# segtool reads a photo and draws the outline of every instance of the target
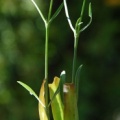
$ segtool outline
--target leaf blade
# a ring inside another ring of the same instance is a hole
[[[58,15],[59,14],[63,7],[63,3],[61,3],[61,4],[56,11],[51,18],[49,22],[52,22]]]
[[[78,98],[79,86],[80,78],[79,80],[81,71],[83,65],[80,65],[77,70],[75,78],[75,82],[76,92],[77,100]]]
[[[46,109],[47,108],[44,108],[39,102],[38,107],[40,120],[48,120]],[[45,81],[44,79],[40,89],[39,100],[40,98],[41,102],[45,104],[45,91],[44,84],[45,86]]]
[[[18,83],[28,91],[29,91],[29,93],[35,97],[44,108],[46,106],[40,101],[38,96],[37,95],[32,89],[33,88],[31,88],[26,84],[20,81],[17,81],[17,83]]]
[[[54,120],[64,120],[63,117],[63,106],[60,95],[60,92],[58,92],[55,96],[53,100],[53,97],[55,93],[55,92],[59,86],[60,79],[57,77],[55,77],[53,82],[54,83],[50,84],[49,85],[50,99],[52,100],[51,104],[52,112]]]

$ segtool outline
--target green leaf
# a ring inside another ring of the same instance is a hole
[[[33,88],[31,88],[26,84],[20,81],[17,81],[20,85],[24,87],[28,92],[29,90],[29,93],[35,97],[44,108],[46,106],[41,102],[39,98],[36,94],[32,89]]]
[[[63,104],[61,100],[60,94],[61,93],[57,91],[59,90],[57,90],[59,86],[60,82],[60,78],[56,77],[55,76],[53,83],[51,84],[49,84],[49,86],[50,98],[52,102],[51,103],[52,112],[54,120],[63,120]]]
[[[48,119],[47,110],[47,106],[45,109],[39,102],[38,108],[39,112],[39,116],[40,120],[50,120]],[[46,81],[44,79],[43,82],[41,86],[40,91],[39,98],[44,105],[45,103],[45,87],[44,86]]]
[[[89,17],[92,17],[92,12],[91,3],[89,3]]]
[[[78,91],[79,93],[79,88],[80,76],[81,70],[83,65],[80,65],[77,70],[75,78],[75,83],[77,95],[77,100],[78,98],[78,93],[79,95]]]
[[[62,9],[63,7],[63,2],[56,11],[51,18],[49,22],[52,22],[58,15]]]
[[[62,71],[60,77],[60,86],[59,84],[60,88],[60,94],[62,102],[64,103],[64,100],[63,87],[66,80],[66,72],[64,71]]]
[[[65,82],[65,71],[62,71],[60,77],[60,81],[58,86],[54,94],[51,99],[50,103],[48,104],[48,108],[49,107],[56,95],[60,92],[60,95],[63,103],[63,85]]]
[[[77,21],[75,25],[75,30],[78,32],[80,28],[80,25],[84,22],[81,22],[81,18],[80,16],[77,20]]]

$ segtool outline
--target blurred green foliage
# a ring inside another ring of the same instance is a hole
[[[0,120],[38,120],[38,105],[37,101],[26,92],[16,81],[21,80],[29,85],[39,94],[40,85],[44,77],[44,30],[45,32],[44,25],[36,10],[30,1],[31,0],[0,0]],[[81,34],[79,43],[78,56],[78,65],[83,64],[83,68],[81,73],[81,77],[79,103],[79,110],[80,120],[120,120],[120,13],[120,7],[106,5],[104,1],[91,0],[92,4],[93,14],[93,20],[91,26],[85,31]],[[69,28],[63,9],[59,16],[52,24],[50,29],[49,54],[49,79],[51,83],[53,77],[60,74],[63,69],[65,69],[67,74],[67,80],[71,81],[72,62],[73,54],[73,34]],[[77,0],[75,1],[68,1],[69,10],[70,12],[71,18],[74,23],[79,15],[81,6],[82,0]],[[45,15],[47,14],[48,6],[49,1],[40,0],[36,0]],[[89,18],[87,14],[87,5],[86,7],[86,12],[84,16],[84,24],[87,23]],[[62,1],[55,1],[54,6],[54,11],[61,2]],[[90,0],[86,1],[90,3]]]

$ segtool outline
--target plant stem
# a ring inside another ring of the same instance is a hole
[[[75,28],[74,35],[74,51],[73,62],[72,75],[72,83],[75,83],[75,77],[76,69],[77,55],[78,42],[80,34],[80,31],[81,25],[78,25],[76,30]],[[86,0],[84,0],[82,6],[80,17],[80,21],[79,21],[81,24],[83,15],[84,11],[85,5]]]
[[[82,5],[81,14],[80,13],[81,21],[83,16],[85,6],[86,0],[84,0]]]
[[[31,1],[34,5],[41,17],[44,22],[45,24],[46,22],[46,21],[41,11],[37,5],[34,0],[31,0]]]
[[[51,0],[50,3],[49,11],[48,16],[48,21],[49,21],[51,16],[53,3],[53,0]]]
[[[50,3],[49,11],[48,16],[47,22],[45,23],[45,27],[46,31],[45,38],[46,39],[45,42],[45,81],[46,79],[45,86],[45,100],[46,106],[48,106],[49,101],[49,97],[48,84],[48,49],[49,35],[49,30],[50,22],[49,22],[51,15],[53,3],[53,0],[51,0]],[[46,110],[48,118],[48,120],[50,120],[49,108],[47,107]]]
[[[77,54],[77,49],[78,43],[79,35],[75,35],[75,32],[74,34],[74,51],[73,62],[72,75],[72,83],[75,83],[75,78],[76,68]]]
[[[48,15],[48,19],[45,25],[46,32],[45,39],[46,39],[45,44],[45,73],[46,87],[45,86],[46,89],[47,94],[48,92],[48,48],[49,34],[49,30],[50,22],[49,22],[51,15],[53,3],[53,0],[50,1],[50,6]],[[46,101],[49,101],[48,100],[48,93],[46,96]],[[47,103],[49,102],[47,102],[46,105],[49,105]]]
[[[49,24],[46,24],[45,28],[46,26],[46,33],[45,37],[46,35],[45,48],[45,82],[46,80],[45,85],[45,103],[47,107],[48,103],[48,96],[49,98],[48,91],[48,45],[49,31]],[[46,112],[48,117],[48,120],[50,120],[49,109],[50,108],[46,108]]]
[[[45,36],[46,36],[45,40],[46,38],[45,43],[45,79],[47,82],[48,78],[48,45],[49,31],[49,24],[46,24],[46,33]]]

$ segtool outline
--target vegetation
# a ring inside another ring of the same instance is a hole
[[[36,105],[37,107],[37,102],[28,95],[28,97],[25,91],[20,88],[16,82],[18,80],[28,84],[36,91],[39,91],[39,87],[42,82],[44,70],[44,31],[44,27],[42,23],[41,18],[36,17],[38,15],[32,4],[30,4],[30,1],[5,1],[1,0],[0,3],[1,8],[0,9],[0,32],[1,30],[0,37],[1,35],[0,44],[0,94],[0,112],[2,120],[11,120],[37,119],[38,115]],[[94,2],[90,1],[93,3],[93,12],[94,16],[93,21],[91,27],[82,33],[80,37],[78,53],[77,66],[84,63],[84,67],[82,68],[80,88],[79,93],[79,102],[78,106],[80,119],[84,120],[89,119],[117,119],[119,112],[119,100],[120,96],[119,89],[120,89],[119,82],[119,73],[120,69],[119,56],[119,28],[119,17],[114,15],[120,10],[116,8],[111,8],[99,3],[99,6],[97,6],[98,1]],[[49,57],[49,65],[48,69],[49,73],[49,83],[51,83],[54,75],[56,74],[58,76],[62,69],[66,69],[66,77],[67,82],[71,82],[71,65],[73,53],[73,38],[72,34],[67,26],[66,18],[63,9],[60,14],[52,24],[50,28]],[[81,2],[76,1],[75,3],[70,2],[68,7],[70,12],[71,20],[75,22],[73,18],[77,18],[76,15],[79,15]],[[45,13],[47,4],[41,1],[37,1],[38,5],[42,5],[40,7]],[[84,24],[86,24],[88,20],[87,14],[83,17]],[[53,7],[53,14],[56,9],[57,2],[55,2],[55,7]],[[58,25],[57,21],[62,21]],[[104,9],[98,10],[99,7]],[[87,11],[83,12],[86,14]],[[103,17],[103,13],[105,14]]]

